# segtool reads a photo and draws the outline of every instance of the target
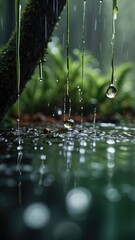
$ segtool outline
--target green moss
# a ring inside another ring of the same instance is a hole
[[[59,16],[67,0],[58,0],[58,15],[53,12],[53,0],[46,1],[44,0],[30,0],[26,7],[26,9],[22,16],[21,27],[20,48],[21,70],[21,82],[20,91],[22,92],[24,87],[26,83],[30,78],[33,73],[36,66],[39,60],[39,59],[43,58],[47,45],[50,40],[54,27],[58,20],[58,16]],[[0,119],[10,106],[16,101],[17,97],[17,90],[16,67],[16,33],[14,32],[11,37],[8,43],[3,48],[0,53]],[[47,29],[44,27],[47,26]]]

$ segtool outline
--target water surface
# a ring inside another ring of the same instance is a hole
[[[0,199],[1,225],[0,236],[4,239],[47,239],[52,240],[65,239],[96,239],[100,240],[123,239],[134,239],[135,233],[134,225],[135,225],[135,126],[120,126],[113,124],[102,124],[97,125],[93,132],[93,126],[89,124],[84,124],[84,130],[81,126],[77,125],[71,130],[67,130],[60,125],[25,128],[21,128],[19,135],[17,129],[0,129]]]

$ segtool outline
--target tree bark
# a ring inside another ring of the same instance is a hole
[[[20,68],[21,66],[20,92],[22,92],[27,82],[31,77],[34,72],[35,68],[41,58],[42,59],[44,56],[46,48],[47,50],[47,45],[50,40],[54,27],[59,19],[59,17],[63,8],[66,3],[66,0],[30,0],[22,17],[21,24],[20,49]],[[3,48],[0,53],[0,120],[12,104],[16,101],[17,97],[17,90],[16,57],[16,33],[14,32],[11,37],[8,43]]]

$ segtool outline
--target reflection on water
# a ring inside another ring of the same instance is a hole
[[[84,123],[84,130],[77,125],[71,130],[57,126],[51,126],[51,129],[41,127],[35,128],[21,128],[21,145],[18,146],[18,135],[16,129],[4,129],[0,130],[0,209],[1,217],[0,221],[1,225],[0,235],[0,239],[19,239],[41,239],[58,240],[62,239],[84,240],[82,239],[107,240],[115,239],[121,240],[134,239],[135,229],[134,230],[135,218],[135,150],[134,146],[135,142],[135,129],[133,126],[125,127],[109,124],[111,125],[101,124],[96,127],[96,131],[93,132],[93,126]]]

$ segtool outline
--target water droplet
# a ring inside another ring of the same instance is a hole
[[[41,59],[39,62],[39,81],[42,82],[43,80],[43,61]]]
[[[68,129],[72,129],[74,125],[74,120],[70,118],[64,121],[64,127]]]
[[[117,93],[117,91],[113,84],[110,84],[110,85],[107,90],[106,92],[106,96],[111,99],[115,98],[115,97]]]

